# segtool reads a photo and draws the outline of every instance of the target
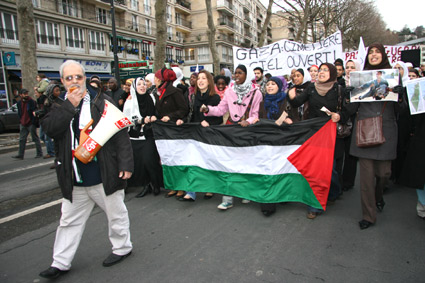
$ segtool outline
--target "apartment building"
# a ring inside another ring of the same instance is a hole
[[[87,75],[97,74],[104,80],[112,77],[113,59],[112,32],[110,10],[110,0],[31,0],[34,6],[35,28],[34,34],[37,45],[37,58],[39,71],[45,73],[51,79],[59,79],[59,67],[65,59],[74,59],[79,61],[86,67]],[[181,67],[186,77],[198,66],[213,72],[212,58],[207,39],[207,18],[205,0],[168,0],[166,9],[167,27],[166,64]],[[118,42],[118,55],[121,68],[120,71],[122,78],[135,77],[151,72],[154,56],[154,47],[156,43],[155,0],[114,0],[115,19]],[[216,28],[216,42],[221,61],[221,66],[233,68],[232,45],[249,47],[257,44],[260,31],[266,15],[266,8],[257,0],[212,0],[212,6],[214,21]],[[16,9],[16,0],[2,0],[0,4],[0,49],[3,53],[14,52],[16,65],[6,66],[5,75],[11,88],[19,88],[21,69]],[[267,42],[271,43],[271,24],[267,30]]]

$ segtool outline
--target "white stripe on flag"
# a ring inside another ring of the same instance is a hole
[[[301,146],[299,145],[277,146],[266,145],[245,147],[233,147],[212,145],[203,143],[193,140],[156,140],[157,149],[160,155],[162,164],[170,166],[197,166],[204,169],[232,173],[239,173],[269,175],[275,175],[289,173],[295,173],[300,174],[296,168],[286,158]]]

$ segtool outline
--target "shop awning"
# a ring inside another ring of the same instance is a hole
[[[89,78],[93,75],[95,75],[99,76],[101,80],[107,80],[113,77],[113,75],[105,73],[86,73],[86,77]],[[48,79],[53,80],[60,80],[60,76],[59,72],[41,72],[39,73],[44,73],[47,77]],[[10,71],[8,72],[20,78],[22,78],[22,76],[21,71]]]

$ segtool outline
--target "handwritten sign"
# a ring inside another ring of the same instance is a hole
[[[418,78],[420,79],[416,79],[409,81],[406,83],[407,93],[411,115],[419,114],[421,113],[425,113],[425,78]]]
[[[326,62],[332,63],[338,58],[343,58],[341,33],[339,31],[324,39],[316,43],[306,44],[286,40],[282,40],[260,48],[249,48],[233,47],[234,66],[242,64],[253,69],[256,67],[262,67],[265,73],[269,73],[273,75],[280,75],[289,74],[291,70],[301,68],[306,69],[312,65],[319,65]]]
[[[384,45],[390,64],[394,65],[396,62],[401,60],[401,51],[406,50],[408,50],[419,49],[420,47],[416,45],[410,46],[392,46]],[[345,61],[352,59],[358,60],[358,49],[357,51],[345,52],[344,57]],[[366,50],[367,52],[367,47]]]

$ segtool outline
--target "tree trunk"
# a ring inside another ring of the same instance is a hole
[[[156,31],[156,40],[154,66],[154,72],[160,69],[164,66],[165,58],[165,53],[167,34],[166,14],[166,10],[167,0],[157,0],[155,3],[155,9]]]
[[[216,45],[215,37],[216,33],[216,30],[213,19],[211,5],[211,0],[205,0],[207,12],[207,17],[208,28],[207,32],[208,40],[213,60],[213,73],[217,75],[220,71],[220,60]]]
[[[28,89],[32,97],[36,97],[33,90],[37,83],[36,78],[38,74],[37,62],[36,55],[36,49],[35,28],[32,1],[24,0],[16,0],[17,10],[17,14],[18,28],[19,40],[20,52],[22,80],[22,87]]]
[[[267,13],[263,26],[261,30],[260,39],[259,37],[258,47],[262,47],[264,44],[265,39],[267,35],[267,28],[269,24],[271,18],[272,12],[272,6],[274,2],[273,0],[269,0],[269,4],[268,6]]]

